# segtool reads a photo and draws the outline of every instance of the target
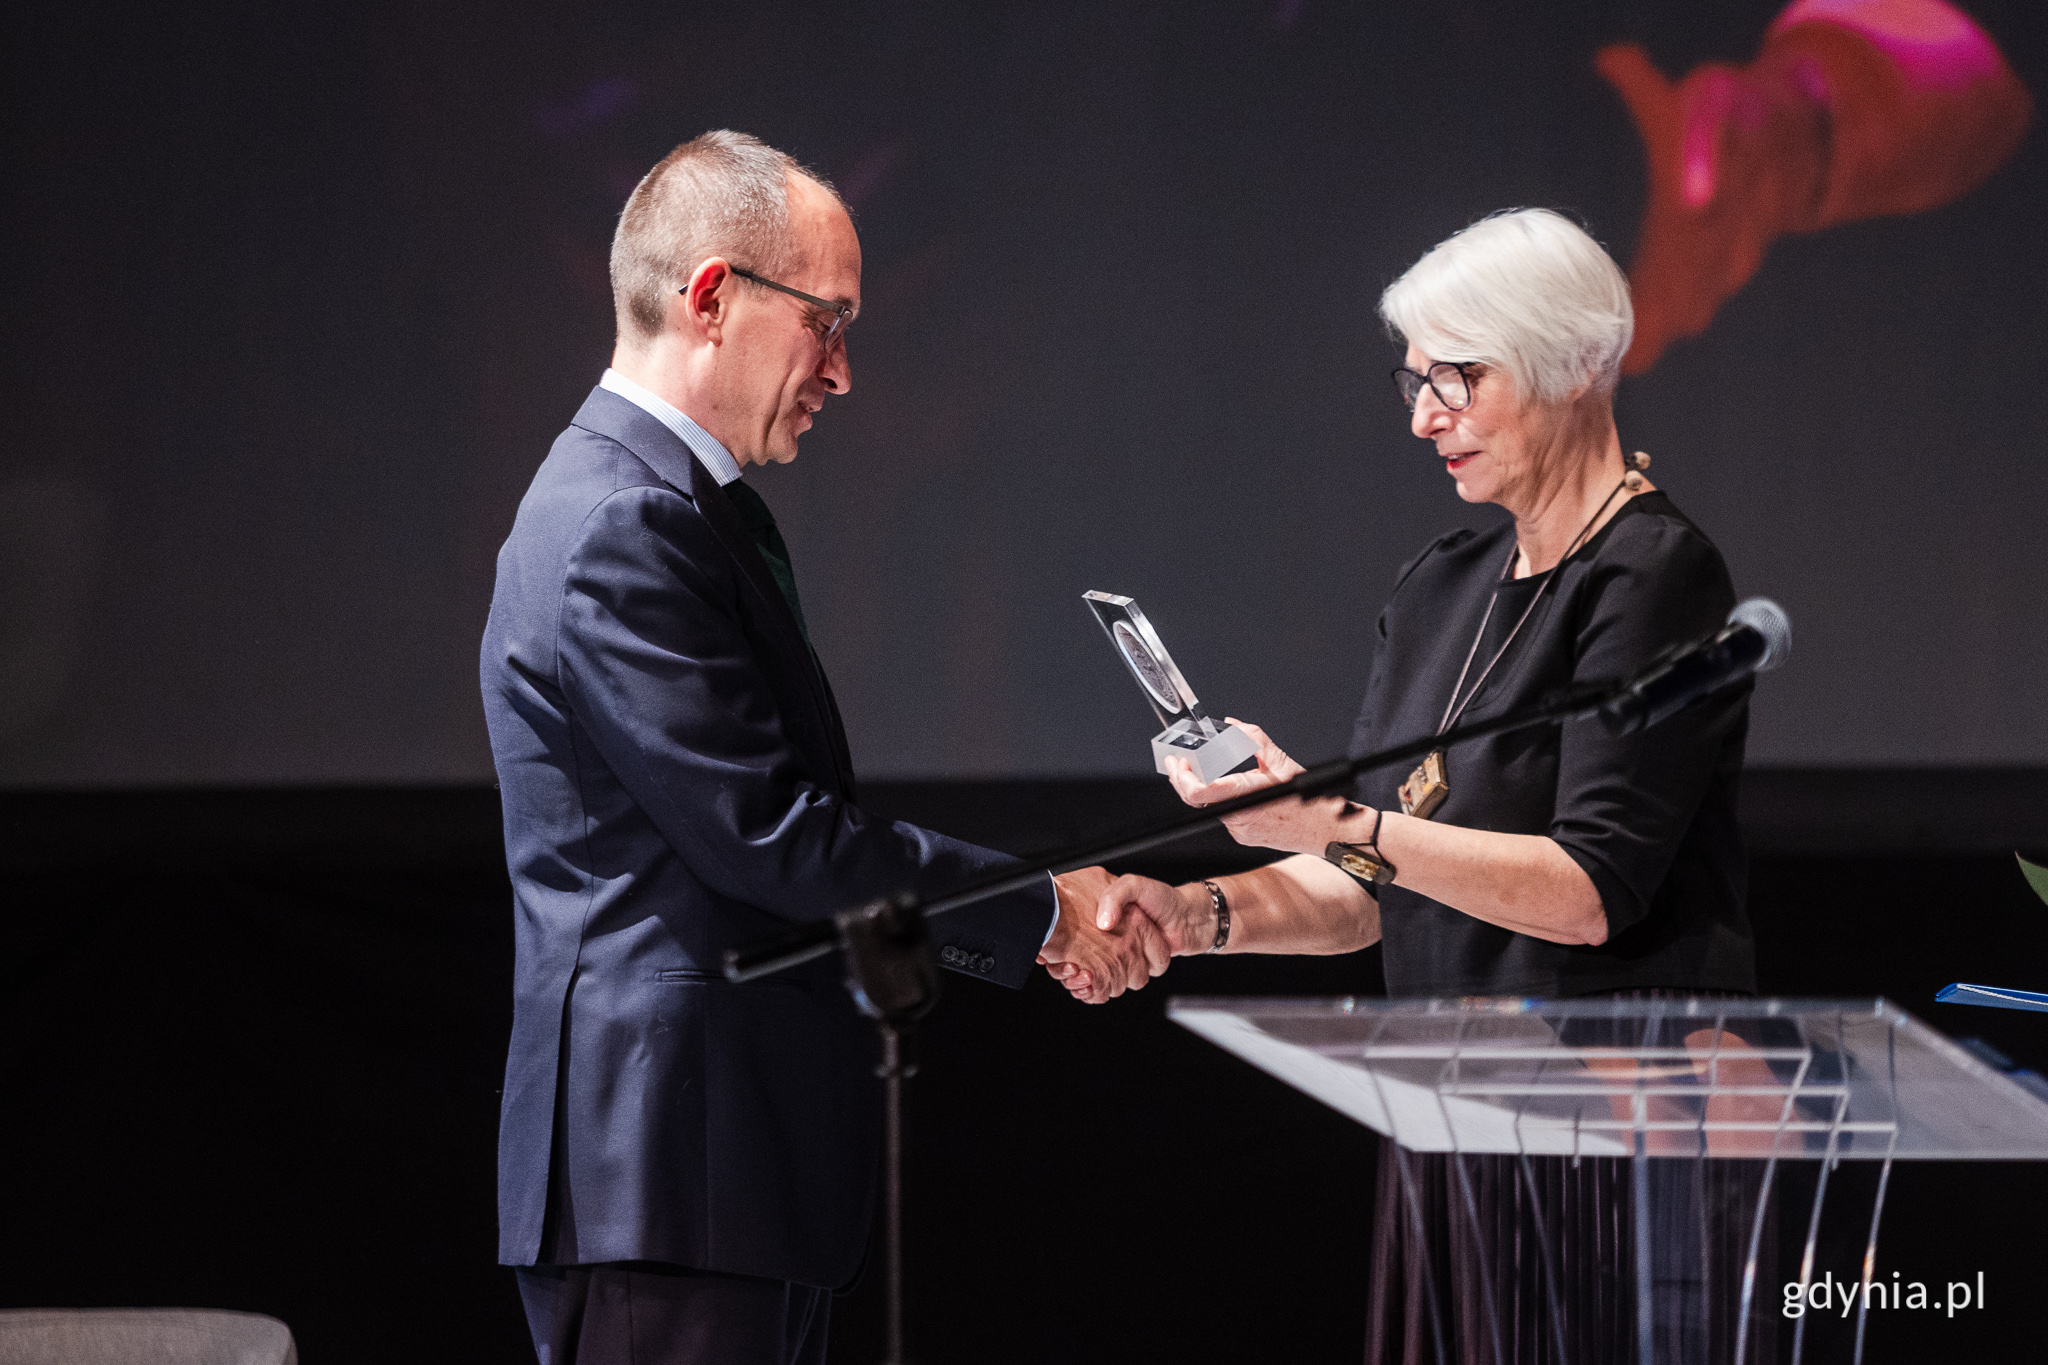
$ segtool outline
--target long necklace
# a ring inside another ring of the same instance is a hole
[[[1577,550],[1617,495],[1627,486],[1626,478],[1605,498],[1548,575],[1461,702],[1459,697],[1498,600],[1500,586],[1508,581],[1520,552],[1519,542],[1514,546],[1485,611],[1436,732],[1439,737],[1452,727],[1481,691],[1495,667],[1506,654],[1553,581],[1558,577],[1566,560]],[[1429,819],[1449,795],[1446,750],[1440,746],[1431,750],[1398,789],[1403,814]]]

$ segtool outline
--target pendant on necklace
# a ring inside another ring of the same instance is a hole
[[[1440,748],[1430,751],[1398,790],[1403,814],[1428,820],[1447,797],[1449,791],[1445,751]]]

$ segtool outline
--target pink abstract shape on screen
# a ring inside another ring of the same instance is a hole
[[[1759,57],[1746,66],[1706,63],[1675,83],[1664,77],[1638,44],[1613,44],[1597,53],[1594,66],[1626,100],[1648,154],[1651,192],[1631,273],[1637,316],[1636,338],[1623,367],[1631,374],[1648,370],[1672,341],[1703,332],[1721,303],[1752,277],[1775,238],[1877,216],[1923,212],[1954,200],[1986,180],[2015,150],[2031,117],[2032,101],[1989,36],[1946,0],[1795,0],[1769,25]]]
[[[2005,64],[1994,42],[1965,15],[1946,3],[1929,3],[1925,0],[1795,0],[1772,24],[1766,34],[1774,34],[1804,22],[1831,22],[1862,34],[1890,56],[1909,79],[1926,88],[1961,89],[1975,82],[1994,81]]]
[[[1684,126],[1682,156],[1682,196],[1687,207],[1698,208],[1710,201],[1714,194],[1719,131],[1737,101],[1738,84],[1727,71],[1713,70],[1703,73],[1704,78],[1688,99]]]

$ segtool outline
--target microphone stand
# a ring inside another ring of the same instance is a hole
[[[844,954],[856,1006],[877,1028],[882,1048],[876,1074],[884,1081],[884,1191],[886,1338],[885,1365],[908,1365],[904,1347],[902,1229],[903,1086],[917,1071],[909,1052],[914,1025],[936,1004],[939,988],[938,969],[927,940],[924,915],[910,912],[900,901],[881,900],[835,917],[831,923]]]
[[[1341,790],[1363,772],[1475,738],[1592,713],[1630,693],[1632,680],[1578,685],[1532,705],[1357,757],[1325,761],[1276,786],[1212,804],[1133,834],[1023,863],[939,897],[922,898],[910,893],[878,899],[774,938],[726,951],[724,973],[734,984],[757,980],[840,949],[844,955],[855,1004],[878,1027],[882,1058],[877,1070],[885,1085],[884,1206],[887,1341],[885,1365],[908,1365],[904,1350],[902,1225],[903,1087],[916,1068],[906,1057],[913,1026],[936,1002],[940,980],[925,932],[925,919],[1037,884],[1045,877],[1133,855],[1199,833],[1229,815],[1288,798],[1310,799]]]

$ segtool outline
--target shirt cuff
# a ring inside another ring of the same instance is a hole
[[[1053,892],[1053,915],[1041,943],[1041,949],[1050,940],[1057,928],[1059,919],[1059,898],[1056,880],[1052,874],[1048,873],[1048,880]]]

